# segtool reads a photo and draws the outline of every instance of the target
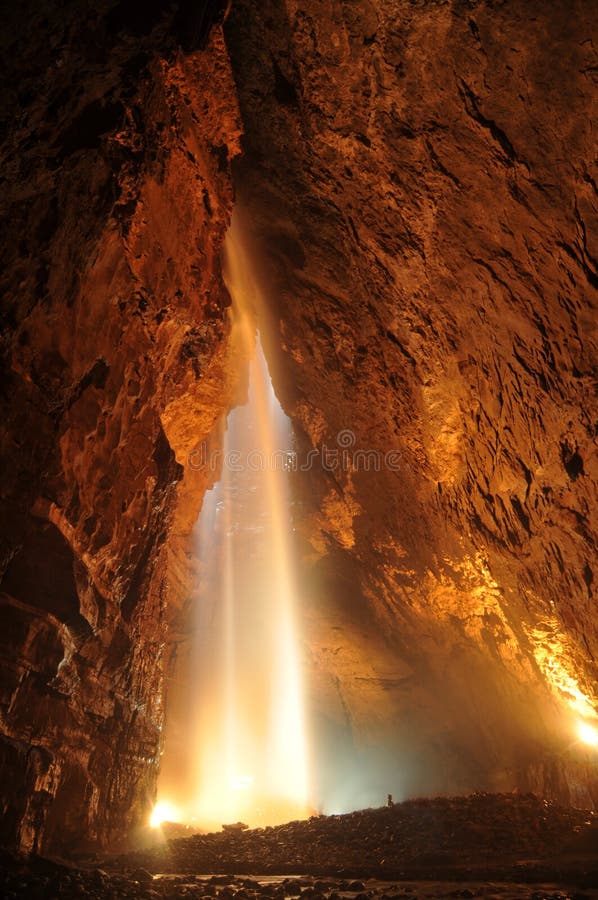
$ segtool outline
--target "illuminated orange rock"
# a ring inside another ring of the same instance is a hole
[[[228,160],[238,151],[239,122],[233,82],[220,28],[203,35],[200,47],[181,53],[176,22],[156,10],[139,13],[102,2],[86,19],[75,2],[30,21],[8,23],[16,38],[6,84],[6,109],[14,118],[10,137],[3,147],[10,218],[5,222],[3,288],[7,328],[3,334],[2,499],[0,603],[2,614],[0,761],[3,806],[1,841],[30,851],[51,848],[63,853],[84,842],[113,843],[150,816],[163,722],[163,690],[167,620],[185,599],[184,542],[206,486],[182,475],[187,453],[211,428],[228,401],[224,362],[228,336],[227,297],[220,275],[219,252],[233,202]]]
[[[579,718],[596,721],[598,620],[594,614],[596,559],[596,464],[592,380],[596,362],[596,202],[589,71],[591,5],[572,18],[567,4],[370,2],[285,4],[237,2],[226,27],[246,133],[245,154],[237,173],[247,220],[257,223],[256,245],[280,327],[268,350],[286,410],[303,431],[303,449],[341,448],[340,435],[352,431],[353,451],[397,452],[398,466],[367,470],[364,464],[300,476],[306,581],[313,693],[326,760],[324,793],[347,757],[343,802],[354,802],[363,782],[367,798],[447,790],[529,788],[584,805],[597,800],[596,756],[578,741]]]

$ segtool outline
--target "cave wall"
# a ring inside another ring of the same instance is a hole
[[[238,100],[247,135],[236,175],[246,233],[261,264],[275,326],[266,338],[277,391],[297,426],[300,457],[317,448],[317,463],[297,476],[296,525],[303,557],[305,642],[320,767],[318,793],[341,805],[421,792],[520,787],[586,805],[598,800],[595,759],[574,740],[577,719],[596,715],[594,394],[596,297],[596,185],[590,124],[593,81],[592,2],[451,2],[236,0],[226,26],[227,49],[218,22],[225,4],[31,1],[6,11],[2,41],[2,269],[0,540],[0,797],[2,843],[25,850],[64,852],[90,844],[114,845],[143,821],[153,800],[164,716],[164,678],[186,618],[191,562],[188,540],[208,476],[188,459],[229,404],[228,321],[218,255],[232,206],[230,160],[240,150]],[[368,470],[355,451],[374,451],[382,464]],[[336,464],[322,465],[324,447],[340,452]]]
[[[598,621],[595,615],[596,521],[595,399],[597,258],[595,142],[591,131],[591,105],[595,90],[595,5],[590,2],[375,0],[267,0],[262,4],[237,0],[225,28],[246,134],[237,171],[242,215],[274,310],[269,352],[279,394],[301,433],[303,457],[317,449],[317,463],[296,477],[303,505],[297,521],[309,583],[305,611],[314,714],[322,746],[321,773],[341,768],[342,747],[350,747],[342,780],[369,781],[383,799],[385,784],[399,796],[433,790],[528,789],[584,805],[598,800],[595,757],[577,741],[577,720],[596,717]],[[322,775],[321,791],[342,802],[334,775]],[[375,451],[370,470],[356,451]]]
[[[232,205],[230,159],[238,150],[239,121],[235,92],[220,24],[222,5],[106,2],[25,3],[4,11],[2,31],[2,271],[0,539],[0,841],[23,850],[65,852],[91,845],[113,845],[146,820],[154,798],[161,739],[167,624],[185,600],[187,548],[185,542],[205,488],[200,474],[183,471],[188,452],[211,429],[227,400],[228,297],[221,281],[219,253]]]

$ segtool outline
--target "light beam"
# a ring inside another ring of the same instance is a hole
[[[264,305],[236,222],[226,240],[225,279],[232,298],[232,363],[246,367],[246,401],[231,411],[225,425],[220,479],[206,495],[196,529],[201,585],[196,624],[194,707],[189,727],[189,741],[193,762],[184,819],[206,829],[241,820],[251,826],[276,824],[309,815],[306,729],[303,702],[301,645],[288,468],[278,464],[292,448],[292,426],[275,396],[256,323],[256,312],[264,322]]]

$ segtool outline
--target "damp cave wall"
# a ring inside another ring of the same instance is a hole
[[[205,486],[200,473],[186,471],[187,454],[212,428],[227,400],[228,295],[222,285],[219,256],[232,205],[230,158],[238,151],[239,122],[235,91],[220,25],[222,4],[103,2],[24,2],[2,11],[2,268],[0,549],[0,842],[11,849],[65,854],[92,846],[115,846],[146,822],[154,800],[164,714],[164,687],[169,661],[168,626],[186,599],[188,534]]]
[[[596,300],[598,256],[594,125],[596,7],[592,2],[373,0],[294,2],[236,0],[225,28],[246,135],[237,165],[238,203],[269,293],[272,328],[269,355],[280,395],[299,432],[303,455],[320,453],[309,473],[297,476],[297,531],[302,537],[306,641],[321,793],[330,808],[352,802],[441,791],[528,789],[561,801],[593,806],[597,798],[595,756],[577,740],[578,722],[596,718]],[[326,448],[336,451],[336,468],[324,463]]]

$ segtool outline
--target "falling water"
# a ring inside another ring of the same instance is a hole
[[[235,225],[226,243],[226,281],[233,300],[233,345],[235,358],[248,366],[247,401],[230,412],[225,425],[220,479],[206,495],[196,529],[202,586],[198,613],[194,702],[197,717],[193,747],[194,760],[189,808],[184,816],[206,827],[241,820],[250,825],[273,824],[308,814],[307,762],[289,476],[289,452],[292,445],[292,427],[275,396],[255,322],[255,311],[262,302]]]

